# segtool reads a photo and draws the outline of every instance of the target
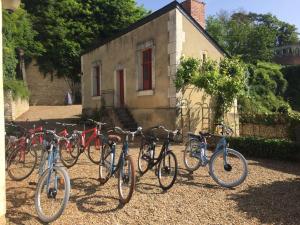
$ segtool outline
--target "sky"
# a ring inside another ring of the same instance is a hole
[[[281,20],[293,24],[298,28],[298,32],[300,33],[300,0],[204,0],[206,3],[206,16],[214,15],[220,11],[220,10],[233,11],[240,9],[257,13],[271,13],[277,16]],[[145,8],[150,10],[155,11],[173,1],[171,0],[136,0],[139,5],[144,5]]]

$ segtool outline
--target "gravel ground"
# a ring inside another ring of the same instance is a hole
[[[184,168],[182,156],[183,146],[173,146],[179,162],[179,173],[177,181],[171,190],[165,193],[160,188],[153,171],[150,171],[138,180],[134,194],[130,202],[122,208],[118,203],[117,178],[111,178],[105,186],[100,186],[98,180],[98,166],[91,163],[83,153],[75,166],[69,170],[72,188],[70,201],[63,215],[53,223],[58,225],[81,224],[182,224],[282,224],[300,224],[300,165],[286,162],[249,159],[249,174],[245,183],[235,189],[224,189],[217,185],[208,174],[207,168],[201,168],[191,176]],[[21,182],[15,182],[7,179],[7,214],[8,224],[40,224],[34,209],[34,195],[35,187],[27,184],[31,181],[36,181],[36,174]],[[131,152],[136,163],[138,150],[132,147]]]

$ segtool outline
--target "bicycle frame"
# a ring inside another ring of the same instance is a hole
[[[122,166],[128,153],[128,136],[127,134],[124,143],[123,141],[122,151],[117,164],[115,166],[115,161],[116,157],[115,155],[116,147],[116,143],[113,143],[112,146],[112,151],[110,152],[112,159],[112,163],[111,170],[110,172],[111,176],[116,172],[117,172],[119,168],[122,168]]]
[[[95,141],[95,146],[101,147],[100,146],[101,144],[99,138],[97,138],[100,134],[100,129],[99,131],[98,127],[97,127],[87,130],[82,131],[81,138],[81,148],[82,146],[83,150],[86,150],[87,148],[94,139]],[[89,134],[92,133],[90,137],[88,138],[86,138],[87,134]]]
[[[223,153],[224,165],[228,164],[227,159],[227,144],[226,137],[224,136],[222,136],[220,140],[219,140],[215,149],[214,152],[211,157],[212,157],[216,154],[221,151],[223,151]],[[201,157],[203,156],[200,156],[200,158],[204,163],[204,166],[208,164],[210,161],[207,157],[206,153],[208,144],[207,144],[205,136],[202,142],[201,140],[198,147],[198,149],[204,149],[203,158],[204,156],[203,160]],[[191,138],[188,140],[194,140],[198,142],[200,140],[195,138]],[[199,156],[194,155],[194,157],[195,157],[199,158]]]

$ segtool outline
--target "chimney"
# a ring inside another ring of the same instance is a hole
[[[199,0],[186,0],[180,4],[182,5],[182,6],[195,20],[205,29],[206,24],[205,19],[205,3]]]

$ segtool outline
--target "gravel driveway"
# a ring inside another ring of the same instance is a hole
[[[201,168],[191,176],[183,167],[182,154],[183,146],[173,146],[179,162],[179,174],[178,179],[172,189],[165,193],[159,188],[158,181],[153,172],[150,171],[138,180],[135,192],[129,204],[123,207],[119,206],[117,187],[117,178],[112,178],[105,186],[100,186],[98,180],[98,166],[89,162],[85,154],[81,155],[77,164],[69,170],[72,181],[72,189],[70,201],[63,215],[53,223],[58,225],[81,224],[189,224],[282,224],[300,224],[300,165],[286,162],[262,160],[249,160],[249,176],[244,184],[233,190],[222,188],[215,184],[208,174],[207,168]],[[40,224],[34,209],[34,194],[35,186],[30,186],[28,181],[35,181],[36,177],[33,175],[26,180],[20,183],[7,180],[7,212],[8,224]],[[132,147],[131,151],[136,163],[138,150]]]

